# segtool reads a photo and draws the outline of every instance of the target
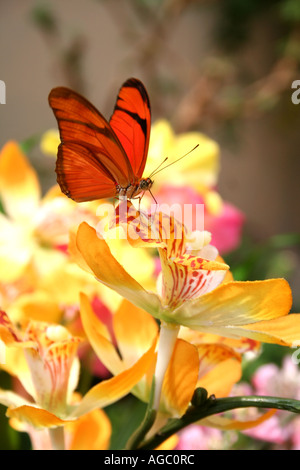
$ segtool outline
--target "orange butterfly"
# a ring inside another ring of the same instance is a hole
[[[151,189],[153,182],[150,178],[142,178],[143,173],[147,158],[150,134],[151,116],[149,97],[144,86],[139,80],[132,78],[126,81],[120,89],[112,116],[109,123],[92,104],[79,94],[65,87],[59,87],[52,90],[49,95],[49,103],[57,120],[60,133],[61,143],[58,148],[56,168],[57,181],[63,193],[77,202],[89,201],[104,198],[123,196],[131,199],[146,191]]]

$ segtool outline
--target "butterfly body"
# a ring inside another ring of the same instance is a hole
[[[117,194],[122,197],[125,197],[129,199],[133,199],[139,196],[139,194],[151,189],[153,182],[150,178],[142,178],[140,181],[135,184],[130,184],[128,187],[124,188],[118,185],[117,188]]]
[[[150,178],[143,178],[143,173],[146,162],[149,144],[151,120],[150,104],[147,92],[144,86],[139,80],[132,78],[124,83],[120,89],[111,119],[107,121],[97,109],[87,100],[76,92],[64,87],[59,87],[52,90],[49,95],[49,103],[57,120],[60,133],[61,142],[58,148],[56,167],[57,181],[63,193],[77,202],[91,201],[103,198],[124,197],[131,199],[137,197],[142,193],[151,189],[153,182]]]

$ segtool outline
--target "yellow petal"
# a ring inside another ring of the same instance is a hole
[[[178,435],[174,434],[167,439],[161,444],[159,446],[154,449],[156,450],[174,450],[176,447],[179,441],[179,439]]]
[[[17,408],[9,408],[6,414],[8,417],[16,419],[22,422],[25,422],[37,428],[51,428],[60,426],[64,426],[69,420],[63,420],[51,413],[44,409],[32,406],[24,405]]]
[[[72,230],[69,235],[69,241],[68,250],[70,257],[71,261],[75,263],[83,270],[91,274],[93,274],[92,270],[88,265],[83,256],[80,250],[78,249],[76,241],[76,235]]]
[[[96,316],[92,308],[88,298],[85,294],[81,293],[80,298],[80,313],[83,326],[88,339],[91,345],[98,357],[108,370],[114,374],[120,373],[124,368],[123,362],[117,352],[114,345],[112,344],[112,340],[106,327]]]
[[[37,290],[37,291],[19,296],[12,304],[9,310],[10,316],[16,321],[22,321],[30,319],[40,321],[45,321],[51,323],[56,323],[60,321],[62,314],[62,310],[56,301],[46,292]]]
[[[10,347],[6,348],[5,355],[5,364],[1,364],[1,368],[11,375],[12,377],[16,377],[21,383],[28,394],[35,398],[36,394],[34,385],[32,381],[31,371],[30,371],[25,355],[24,350],[14,347]]]
[[[71,435],[71,441],[68,447],[69,450],[104,450],[108,449],[112,431],[112,426],[106,414],[101,409],[97,409],[81,417],[77,420],[73,422],[67,423],[65,427],[66,433]]]
[[[158,296],[145,290],[140,284],[131,277],[112,255],[106,242],[102,239],[98,238],[95,230],[86,223],[82,223],[79,227],[77,234],[77,246],[85,261],[92,270],[97,279],[139,307],[147,311],[156,317],[159,311],[160,303]]]
[[[300,331],[300,314],[290,314],[283,317],[277,318],[267,321],[258,322],[241,326],[242,333],[255,340],[267,343],[273,343],[288,346],[299,345]]]
[[[16,142],[10,141],[3,148],[0,154],[0,193],[3,205],[7,214],[12,218],[17,219],[25,219],[30,221],[34,212],[38,206],[40,198],[40,187],[37,175],[24,154],[21,151]]]
[[[158,334],[158,326],[155,320],[151,315],[135,306],[126,300],[124,300],[113,318],[114,331],[116,338],[118,347],[124,362],[127,366],[131,365],[149,349]]]
[[[45,132],[42,136],[40,144],[41,151],[47,155],[53,156],[57,157],[57,150],[58,146],[60,143],[59,132],[55,129],[49,129],[49,130]]]
[[[171,360],[165,375],[162,392],[163,396],[163,403],[167,410],[173,414],[180,416],[184,413],[192,397],[197,384],[199,364],[199,359],[197,349],[192,345],[182,340],[177,340],[176,343]]]
[[[23,224],[17,224],[12,221],[2,214],[0,212],[0,263],[1,267],[0,274],[0,281],[7,283],[12,283],[19,279],[23,274],[31,259],[35,245],[30,227],[27,227]]]
[[[178,323],[196,330],[232,337],[247,336],[245,329],[242,334],[236,333],[235,328],[259,321],[274,319],[288,314],[292,304],[292,298],[290,286],[284,279],[271,279],[263,281],[241,282],[236,281],[224,283],[212,291],[190,302],[187,302],[176,310],[174,317]]]
[[[145,174],[151,174],[163,160],[166,156],[168,159],[167,164],[174,162],[198,145],[198,147],[185,158],[155,176],[155,184],[158,186],[164,183],[166,172],[169,178],[174,184],[181,185],[187,182],[195,188],[202,191],[204,188],[212,186],[216,184],[219,170],[219,148],[216,142],[202,134],[197,132],[189,132],[175,135],[169,123],[165,120],[159,120],[152,126],[147,163],[145,170]]]
[[[209,395],[215,395],[217,398],[229,395],[234,384],[240,380],[242,371],[241,366],[241,358],[239,354],[235,353],[233,349],[219,344],[205,344],[197,346],[200,360],[199,377],[197,386],[205,388],[208,392]]]
[[[152,347],[130,368],[124,371],[118,375],[110,379],[104,381],[98,384],[88,391],[88,393],[83,397],[82,401],[72,414],[72,416],[78,417],[97,408],[102,408],[118,400],[128,394],[137,383],[141,380],[153,363],[154,359],[155,341]]]
[[[260,346],[260,342],[244,337],[236,339],[223,337],[223,336],[216,335],[209,333],[202,333],[185,327],[181,327],[180,331],[179,336],[192,344],[196,345],[207,344],[217,344],[229,347],[235,351],[240,353],[244,353],[248,351],[255,351],[259,350]]]
[[[219,416],[215,415],[201,420],[201,425],[216,428],[222,430],[244,430],[252,428],[264,422],[273,416],[278,410],[270,410],[265,413],[257,418],[253,420],[241,421],[234,419],[230,419],[223,416]]]

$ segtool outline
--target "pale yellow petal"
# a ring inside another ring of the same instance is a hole
[[[125,299],[121,304],[118,310],[113,317],[114,332],[116,337],[118,347],[124,362],[127,366],[131,365],[149,349],[158,334],[158,325],[154,318],[148,313],[140,309]]]
[[[0,193],[3,205],[7,214],[12,218],[16,220],[22,220],[26,219],[30,222],[32,215],[37,208],[40,200],[41,192],[38,177],[35,171],[32,167],[27,158],[22,152],[18,144],[13,141],[9,141],[3,148],[0,154]]]
[[[290,286],[284,279],[269,279],[271,280],[242,282],[235,281],[222,284],[214,290],[198,298],[179,307],[174,313],[174,318],[179,323],[192,329],[231,337],[247,336],[245,328],[242,335],[234,330],[239,327],[260,321],[270,320],[276,318],[288,315],[292,304],[292,298]]]

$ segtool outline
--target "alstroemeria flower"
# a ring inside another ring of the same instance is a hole
[[[148,370],[153,361],[155,343],[139,359],[136,363],[111,379],[101,382],[90,389],[82,399],[73,398],[73,393],[77,385],[79,370],[79,362],[76,354],[80,339],[71,335],[67,329],[62,326],[38,322],[29,322],[24,331],[17,328],[10,320],[4,311],[0,314],[0,338],[6,346],[5,362],[2,366],[6,371],[19,379],[31,400],[7,390],[0,390],[0,402],[8,407],[7,416],[39,429],[49,428],[54,445],[58,447],[62,446],[61,428],[98,408],[106,406],[128,394],[135,384],[139,382]]]
[[[290,287],[284,279],[272,279],[260,281],[250,281],[242,282],[225,279],[228,268],[217,256],[217,250],[208,243],[197,251],[185,236],[182,228],[182,238],[175,238],[175,225],[170,218],[168,227],[171,227],[169,239],[164,238],[161,231],[157,230],[158,238],[150,239],[142,232],[140,224],[143,218],[132,217],[128,224],[129,229],[141,236],[129,238],[134,246],[158,247],[162,266],[162,282],[160,283],[159,294],[145,290],[139,282],[130,276],[112,255],[105,240],[98,237],[96,230],[85,223],[80,224],[77,234],[78,259],[79,255],[90,268],[98,280],[155,317],[172,325],[185,326],[198,331],[210,333],[232,338],[246,337],[254,340],[289,345],[299,337],[300,329],[299,317],[295,314],[288,315],[292,304],[292,296]],[[164,213],[163,220],[168,217]]]
[[[249,282],[236,282],[225,277],[229,267],[218,257],[218,251],[209,244],[209,236],[205,233],[193,239],[182,224],[165,214],[156,213],[150,225],[143,217],[137,217],[137,211],[130,212],[132,205],[127,202],[128,213],[123,211],[119,204],[116,216],[116,224],[126,227],[128,239],[133,246],[145,246],[158,248],[162,266],[161,281],[158,286],[158,293],[147,291],[134,279],[130,276],[112,255],[104,239],[99,238],[95,230],[86,223],[80,225],[77,235],[78,262],[87,264],[98,280],[152,315],[161,320],[161,329],[156,372],[157,394],[153,405],[158,410],[160,391],[163,384],[163,378],[172,354],[180,326],[185,326],[195,330],[233,338],[246,337],[259,341],[272,342],[279,344],[290,344],[299,337],[300,324],[298,315],[288,315],[292,301],[290,287],[284,279]]]

